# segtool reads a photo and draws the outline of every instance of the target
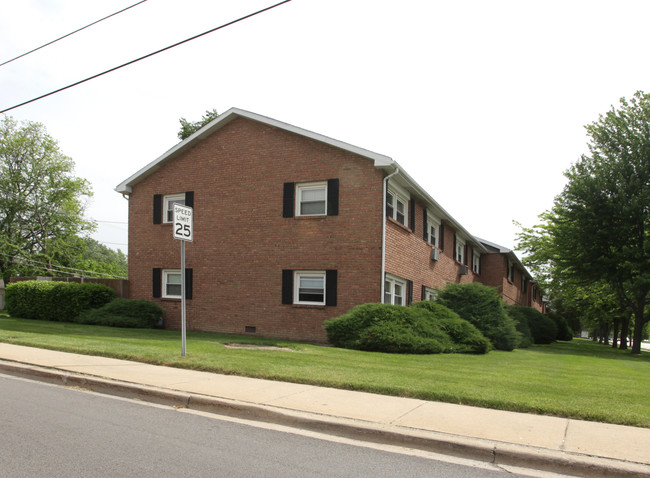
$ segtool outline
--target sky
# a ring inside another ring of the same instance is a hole
[[[639,90],[650,91],[647,21],[650,16],[650,2],[643,0],[448,1],[428,0],[295,0],[129,66],[6,113],[16,119],[43,123],[62,151],[76,162],[75,174],[90,181],[94,194],[88,201],[86,217],[98,222],[92,237],[110,247],[128,252],[127,201],[113,188],[176,144],[181,118],[196,121],[213,108],[222,113],[235,106],[391,157],[471,234],[511,249],[516,248],[517,222],[530,228],[565,186],[564,172],[588,150],[585,126]],[[124,12],[0,68],[0,111],[171,45],[277,3],[273,0],[148,0]],[[136,0],[0,0],[0,63],[136,3]]]

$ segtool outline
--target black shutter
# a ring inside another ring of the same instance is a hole
[[[427,209],[423,207],[423,238],[426,242],[427,241],[429,240],[428,233],[428,226]]]
[[[426,286],[423,284],[421,287],[421,301],[424,301],[426,296]]]
[[[162,270],[159,268],[153,268],[152,279],[152,294],[154,298],[160,298],[162,290]]]
[[[444,251],[444,240],[445,236],[444,231],[444,226],[442,223],[439,228],[439,247],[441,251]]]
[[[455,233],[454,234],[453,253],[453,257],[456,261],[458,260],[457,249],[457,237]]]
[[[162,208],[163,198],[161,194],[155,194],[153,197],[153,224],[162,224]]]
[[[467,242],[464,247],[464,264],[467,265],[468,263],[468,247]]]
[[[194,191],[187,191],[185,194],[185,206],[187,206],[193,208],[194,206]]]
[[[293,270],[282,270],[282,304],[293,304]]]
[[[479,256],[478,267],[478,272],[479,276],[481,274],[482,264],[482,256]]]
[[[412,232],[415,232],[415,200],[411,197],[409,204],[409,225]]]
[[[473,247],[472,247],[469,264],[473,272],[474,268],[474,260],[473,262],[474,252]]]
[[[193,281],[193,269],[191,268],[186,268],[185,271],[185,298],[189,300],[192,299]]]
[[[337,270],[326,270],[326,306],[337,306]]]
[[[283,217],[289,218],[294,216],[294,202],[295,186],[293,182],[284,183],[283,208]]]
[[[413,291],[414,285],[412,280],[407,280],[407,295],[408,293],[407,302],[407,306],[411,304],[413,301]]]
[[[337,178],[335,179],[329,179],[327,182],[327,216],[334,216],[338,215],[339,211],[339,179]]]

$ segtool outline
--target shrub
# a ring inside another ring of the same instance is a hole
[[[526,313],[522,310],[523,306],[518,306],[506,305],[505,308],[507,314],[514,320],[516,329],[521,335],[520,342],[517,348],[529,348],[534,342],[528,323]]]
[[[532,307],[517,307],[520,314],[525,317],[533,339],[533,343],[538,344],[550,344],[556,340],[557,332],[557,328],[553,320]]]
[[[450,338],[434,320],[428,310],[385,304],[364,304],[355,307],[342,316],[326,321],[324,325],[327,333],[328,341],[338,347],[370,351],[377,351],[393,353],[415,353],[419,354],[449,352],[454,351],[454,345]]]
[[[410,307],[421,308],[427,310],[432,314],[432,317],[449,336],[456,347],[454,351],[460,353],[465,353],[486,354],[491,348],[491,343],[476,327],[466,320],[462,319],[459,315],[443,305],[433,301],[423,301],[413,303]]]
[[[140,328],[154,328],[162,317],[164,313],[164,309],[156,304],[145,300],[116,299],[98,309],[92,309],[82,312],[75,322],[87,324],[119,327]]]
[[[506,314],[503,303],[495,289],[479,283],[472,283],[464,284],[450,283],[439,293],[438,302],[454,311],[462,318],[474,325],[493,345],[496,349],[510,351],[518,346],[521,335],[516,329],[513,319]]]
[[[556,313],[550,312],[545,315],[556,323],[557,331],[556,340],[563,341],[569,341],[573,339],[573,331],[564,317]]]
[[[111,288],[101,284],[51,281],[23,281],[7,285],[6,291],[6,308],[9,314],[15,317],[43,320],[58,321],[73,321],[84,310],[103,306],[115,298],[115,292]]]

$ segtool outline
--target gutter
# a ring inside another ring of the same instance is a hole
[[[380,288],[381,292],[379,303],[383,303],[383,301],[385,290],[385,278],[386,246],[386,202],[387,188],[388,180],[399,172],[399,168],[397,166],[394,171],[383,179],[383,195],[382,200],[383,204],[382,213],[383,211],[382,220],[382,246],[381,269],[381,278],[380,282],[381,286]]]

